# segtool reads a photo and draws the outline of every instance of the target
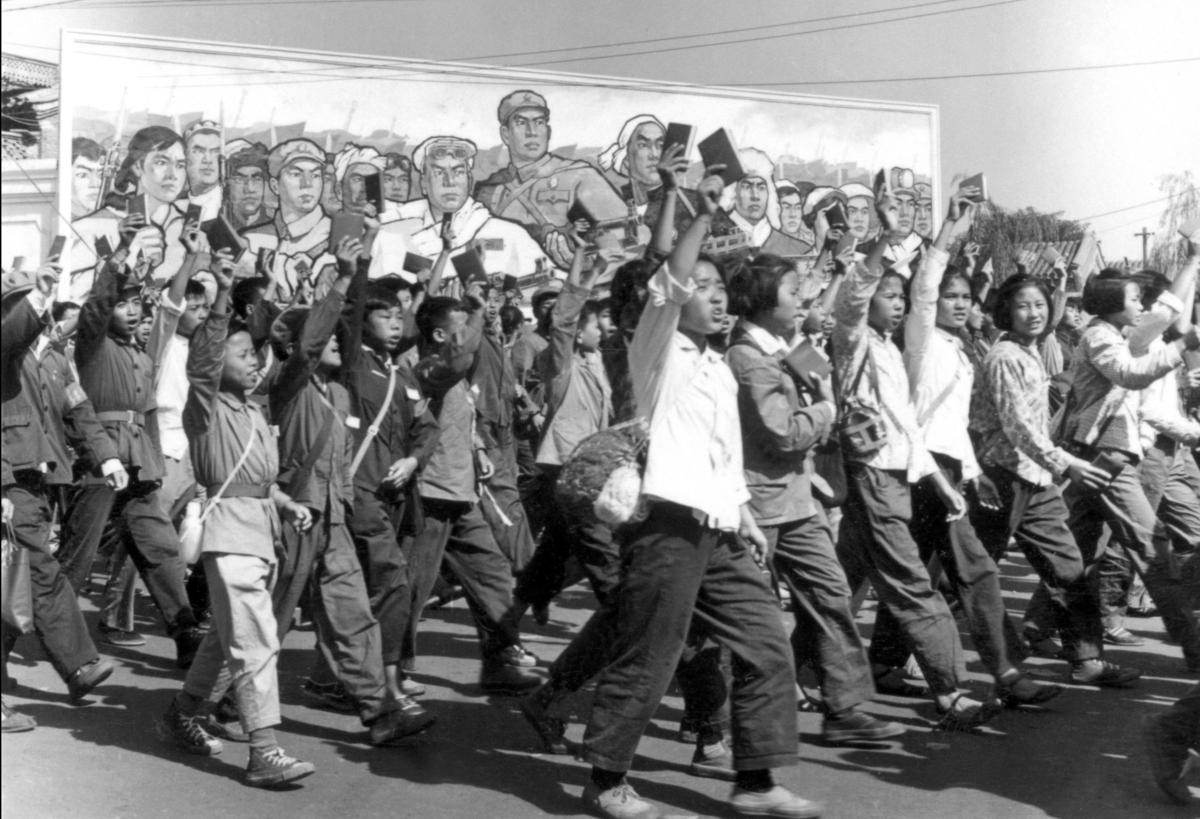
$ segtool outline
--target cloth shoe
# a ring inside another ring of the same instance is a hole
[[[770,790],[765,792],[747,791],[735,786],[729,802],[732,809],[740,815],[751,816],[786,817],[793,819],[816,819],[824,809],[821,803],[805,799],[792,793],[781,786],[776,785]]]
[[[1051,635],[1030,624],[1026,624],[1022,631],[1022,637],[1030,654],[1041,657],[1055,659],[1060,657],[1063,649],[1062,644]]]
[[[207,732],[203,724],[204,718],[184,715],[178,708],[174,700],[168,710],[159,721],[159,733],[165,739],[173,740],[178,747],[191,754],[203,756],[214,756],[222,753],[223,745],[219,740]]]
[[[1082,685],[1095,685],[1101,687],[1120,687],[1125,686],[1139,678],[1143,674],[1140,670],[1132,668],[1123,668],[1115,664],[1096,658],[1073,663],[1068,680],[1073,684]]]
[[[1059,696],[1065,690],[1062,686],[1051,684],[1043,684],[1035,681],[1023,673],[1005,682],[998,681],[995,686],[994,695],[1005,707],[1013,709],[1028,705],[1041,705]]]
[[[481,673],[480,684],[485,693],[515,695],[525,693],[540,686],[544,681],[542,677],[528,669],[498,661],[485,661]]]
[[[96,658],[84,664],[71,675],[67,682],[69,699],[72,704],[78,704],[94,689],[111,676],[115,669],[112,661]]]
[[[570,753],[570,749],[564,738],[566,726],[565,721],[550,716],[544,703],[553,699],[545,694],[548,685],[521,699],[519,706],[521,713],[538,735],[542,743],[544,752],[555,755],[566,755]]]
[[[627,782],[623,782],[602,792],[599,786],[591,782],[584,789],[582,797],[587,806],[608,819],[662,819],[663,813],[651,803],[641,798]]]
[[[245,784],[255,787],[271,788],[298,780],[314,773],[315,769],[311,763],[301,761],[290,756],[278,745],[261,752],[252,747],[250,751],[249,761],[244,776]]]
[[[824,718],[822,728],[822,737],[826,743],[834,744],[850,742],[877,741],[896,737],[906,733],[906,728],[900,724],[877,719],[863,712],[851,709],[848,713],[836,716],[828,715]]]
[[[509,665],[522,668],[532,668],[537,666],[538,662],[538,658],[532,653],[528,651],[521,645],[510,645],[503,649],[499,654],[497,659]]]
[[[413,700],[403,696],[395,702],[397,707],[383,714],[370,725],[370,743],[375,746],[385,746],[394,744],[405,738],[421,733],[434,724],[437,718]]]
[[[1103,634],[1103,639],[1105,643],[1118,646],[1140,646],[1144,644],[1143,640],[1135,635],[1122,625],[1115,628],[1105,628]]]
[[[939,718],[935,725],[935,730],[974,732],[995,717],[1002,709],[1002,705],[994,700],[982,703],[974,700],[962,692],[954,697],[949,707],[944,709],[939,706],[937,710]]]
[[[2,722],[0,722],[0,733],[15,733],[32,731],[37,725],[35,718],[11,709],[6,702],[0,701],[0,707],[2,707]]]
[[[322,683],[306,677],[302,684],[302,690],[313,699],[316,703],[329,710],[341,713],[356,713],[357,705],[340,682]]]
[[[146,641],[145,637],[136,631],[127,631],[102,624],[98,627],[104,643],[118,647],[136,647],[145,645]]]
[[[712,745],[698,746],[693,756],[688,772],[693,776],[731,781],[735,780],[735,773],[733,769],[733,756],[722,740]]]

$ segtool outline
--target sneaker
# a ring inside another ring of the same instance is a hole
[[[1149,715],[1143,718],[1141,725],[1143,738],[1147,752],[1152,774],[1157,785],[1171,800],[1180,805],[1190,804],[1191,798],[1189,790],[1183,779],[1188,754],[1186,744],[1173,739],[1163,728],[1156,715]]]
[[[417,697],[425,695],[428,692],[425,686],[408,677],[404,677],[400,682],[400,691],[406,697]]]
[[[832,744],[877,741],[896,737],[906,733],[906,728],[897,723],[880,720],[860,711],[851,709],[848,713],[836,716],[826,715],[822,727],[822,737],[825,742]]]
[[[102,643],[118,647],[136,647],[145,645],[146,641],[145,637],[136,631],[128,631],[102,624],[98,627],[102,637]]]
[[[497,659],[509,665],[522,668],[532,668],[537,666],[538,662],[538,658],[532,653],[523,648],[523,646],[519,645],[510,645],[501,651]]]
[[[480,684],[485,693],[515,695],[525,693],[540,686],[544,681],[541,676],[525,668],[504,663],[500,664],[485,662],[480,679]]]
[[[186,669],[190,667],[205,635],[199,628],[193,626],[184,628],[174,636],[177,652],[177,668]]]
[[[244,778],[246,784],[253,787],[271,788],[298,780],[308,776],[316,771],[313,765],[288,756],[281,747],[275,746],[264,751],[251,748],[248,764]]]
[[[735,786],[729,802],[732,809],[740,815],[753,816],[786,817],[793,819],[815,819],[821,815],[823,808],[821,803],[805,799],[794,794],[781,786],[776,785],[771,790],[764,792],[747,791]]]
[[[566,723],[562,720],[550,716],[543,702],[549,699],[543,688],[521,699],[519,705],[522,715],[538,735],[542,743],[544,752],[555,755],[566,755],[570,753],[570,749],[565,740]]]
[[[15,733],[32,731],[37,725],[35,718],[11,709],[6,702],[0,701],[0,707],[2,707],[2,722],[0,722],[0,733]]]
[[[158,725],[160,737],[173,740],[178,747],[189,753],[202,756],[214,756],[220,754],[223,749],[222,743],[205,729],[203,717],[184,715],[178,708],[177,704],[173,701],[170,707],[160,720]]]
[[[1103,634],[1103,640],[1106,644],[1131,647],[1143,645],[1144,641],[1135,635],[1122,625],[1115,628],[1105,628]]]
[[[340,682],[322,683],[306,677],[302,684],[302,690],[317,704],[329,710],[341,713],[355,713],[357,709],[357,704],[345,689]]]
[[[73,704],[78,704],[94,689],[110,677],[115,668],[111,661],[97,658],[84,664],[71,675],[67,682],[68,687],[69,701]]]
[[[1091,659],[1072,663],[1072,667],[1069,677],[1069,682],[1078,685],[1095,685],[1101,687],[1120,687],[1125,686],[1139,678],[1143,674],[1140,670],[1132,668],[1123,668],[1113,663],[1098,659]]]
[[[396,708],[383,714],[370,725],[370,743],[375,746],[385,746],[394,744],[405,738],[421,733],[434,724],[436,717],[414,701],[405,696],[395,701]]]
[[[587,806],[601,815],[610,819],[661,819],[663,815],[660,810],[651,803],[641,798],[629,784],[624,781],[613,787],[603,791],[592,781],[584,789],[582,797]]]
[[[698,746],[693,756],[688,772],[693,776],[731,781],[735,780],[735,773],[733,769],[733,756],[722,740],[712,745]]]

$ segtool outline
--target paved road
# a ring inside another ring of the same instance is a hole
[[[40,721],[36,732],[3,738],[0,806],[5,817],[345,817],[374,816],[494,819],[585,816],[578,798],[589,769],[571,758],[542,756],[510,699],[487,699],[477,688],[477,646],[464,603],[431,614],[424,624],[422,681],[430,688],[423,702],[440,717],[434,730],[402,747],[372,750],[355,718],[311,708],[299,686],[311,661],[312,633],[293,632],[286,640],[280,667],[284,720],[280,737],[288,751],[316,764],[318,773],[290,792],[264,792],[242,786],[238,778],[246,759],[245,747],[227,744],[223,755],[206,760],[182,755],[156,737],[153,725],[182,679],[170,661],[173,646],[155,633],[148,601],[139,600],[150,641],[141,649],[111,651],[121,667],[86,707],[68,707],[64,690],[30,637],[22,639],[9,667],[21,686],[7,701]],[[930,731],[931,704],[882,696],[870,709],[912,729],[897,741],[866,748],[831,748],[819,744],[820,717],[800,713],[802,764],[779,773],[780,782],[829,806],[825,816],[840,819],[1055,817],[1088,819],[1195,816],[1198,810],[1166,805],[1148,777],[1138,729],[1140,716],[1164,708],[1192,684],[1174,647],[1164,644],[1161,621],[1133,619],[1129,627],[1147,639],[1144,647],[1111,650],[1114,661],[1141,666],[1147,674],[1136,688],[1104,691],[1072,687],[1043,713],[1005,713],[980,736]],[[673,740],[682,704],[672,691],[642,743],[632,779],[637,790],[680,816],[727,816],[728,783],[695,779],[685,773],[691,750]],[[527,645],[546,662],[560,651],[589,613],[590,594],[579,586],[562,596],[546,628],[527,623]],[[1019,612],[1034,584],[1025,564],[1005,566],[1008,606]],[[1064,663],[1035,659],[1032,670],[1050,680],[1062,677]],[[976,654],[968,648],[971,677],[983,685]],[[864,627],[874,618],[869,603],[860,617]],[[578,741],[583,727],[574,723],[567,737]]]

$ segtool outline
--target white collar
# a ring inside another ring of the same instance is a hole
[[[785,340],[748,320],[742,318],[741,323],[748,336],[768,355],[772,355],[789,352],[790,347]]]
[[[751,246],[760,247],[769,239],[772,229],[770,222],[765,216],[756,223],[752,224],[735,210],[731,210],[727,213],[734,224],[749,235]]]

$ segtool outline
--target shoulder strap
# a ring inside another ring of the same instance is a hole
[[[336,409],[323,393],[318,393],[319,398],[329,411],[326,416],[316,440],[317,444],[310,449],[305,459],[298,469],[296,475],[307,475],[315,465],[323,449],[323,443],[328,437],[332,429],[333,423],[338,414]]]
[[[389,377],[386,397],[372,423],[368,428],[365,435],[356,452],[350,467],[351,478],[355,476],[368,448],[373,440],[378,434],[380,426],[391,405],[396,383],[396,367],[394,363],[389,363]]]
[[[245,463],[253,447],[256,436],[252,420],[252,425],[247,442],[237,462],[215,495],[208,499],[207,506],[199,518],[202,523],[215,507],[223,494],[232,482],[234,477]]]
[[[953,391],[959,380],[959,370],[956,369],[954,376],[924,412],[917,419],[918,428],[923,428],[932,418],[937,409],[945,402]]]

